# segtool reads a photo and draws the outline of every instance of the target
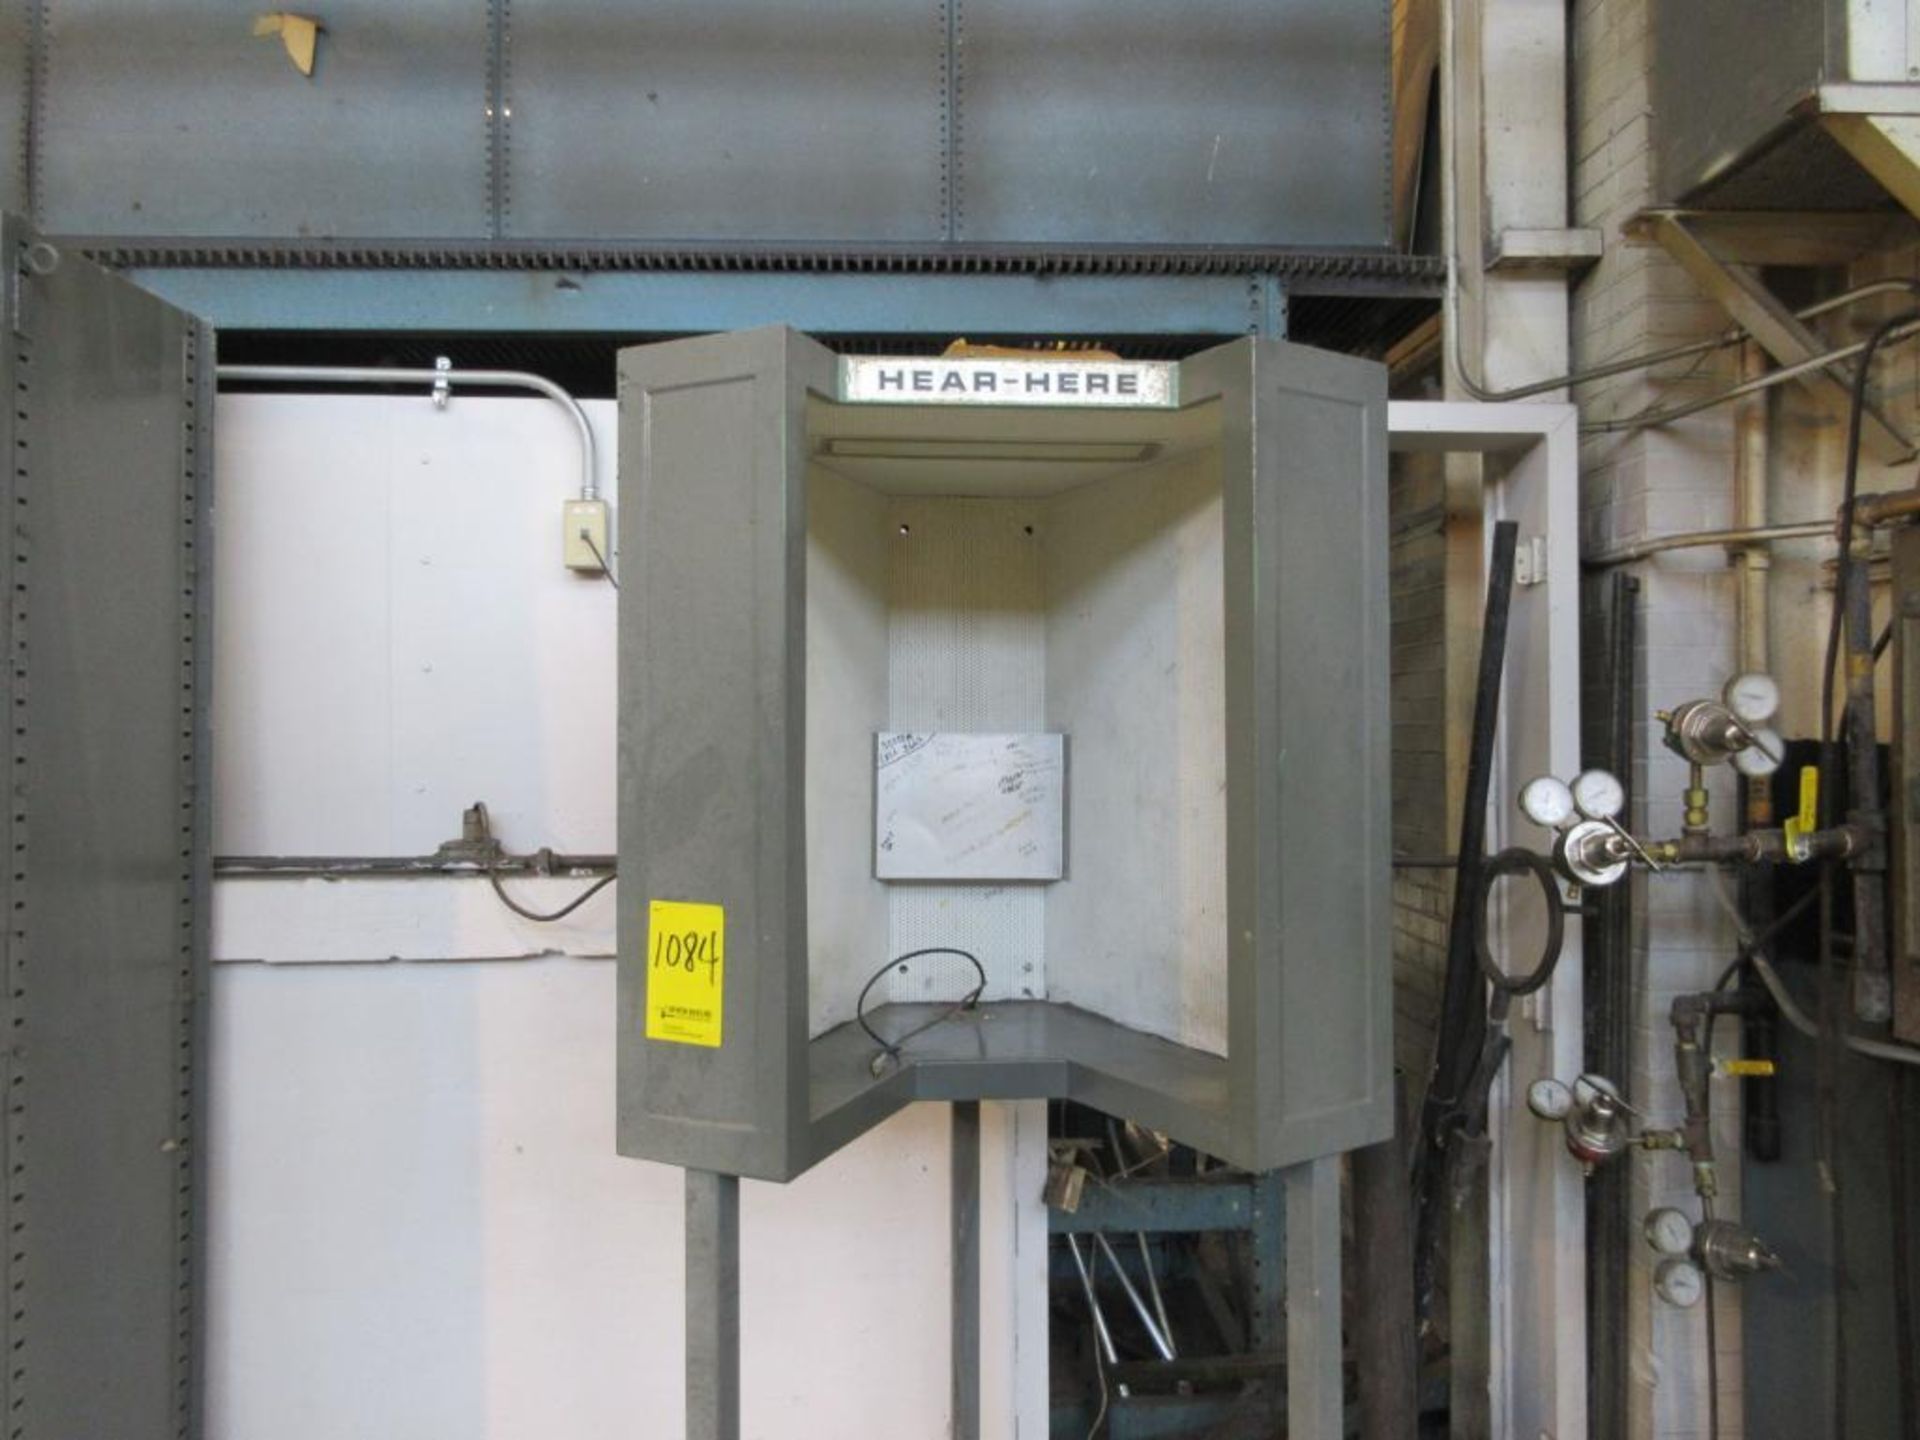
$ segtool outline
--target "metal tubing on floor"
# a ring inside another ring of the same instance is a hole
[[[739,1180],[734,1176],[699,1170],[685,1171],[686,1440],[740,1440],[740,1301]]]
[[[952,1298],[951,1337],[952,1367],[951,1440],[978,1440],[981,1425],[980,1400],[981,1257],[980,1252],[980,1105],[976,1100],[952,1104],[951,1160]]]

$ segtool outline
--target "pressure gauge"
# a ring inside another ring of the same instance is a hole
[[[1784,752],[1785,741],[1777,732],[1769,728],[1762,727],[1752,730],[1752,742],[1732,755],[1732,764],[1740,774],[1754,779],[1766,778],[1779,769]]]
[[[1581,815],[1590,820],[1613,820],[1625,807],[1625,793],[1621,782],[1609,772],[1601,769],[1593,769],[1581,773],[1573,782],[1571,791],[1574,803]]]
[[[1662,1262],[1656,1269],[1653,1282],[1655,1291],[1661,1299],[1679,1308],[1690,1308],[1699,1303],[1704,1293],[1705,1283],[1702,1273],[1691,1261],[1681,1258],[1671,1258]]]
[[[1780,706],[1780,692],[1776,681],[1764,673],[1748,672],[1732,677],[1723,690],[1722,701],[1741,722],[1750,727],[1761,725],[1773,718]]]
[[[1575,816],[1575,796],[1565,783],[1550,775],[1543,775],[1528,782],[1520,793],[1519,806],[1523,813],[1536,824],[1548,829],[1556,829],[1570,822]]]
[[[1683,1212],[1673,1207],[1662,1207],[1649,1212],[1643,1224],[1643,1234],[1653,1249],[1664,1256],[1685,1257],[1691,1249],[1694,1241],[1694,1225]]]
[[[1561,1081],[1551,1078],[1542,1078],[1532,1083],[1527,1090],[1527,1102],[1529,1110],[1540,1119],[1557,1122],[1563,1120],[1572,1109],[1573,1097],[1569,1087]]]

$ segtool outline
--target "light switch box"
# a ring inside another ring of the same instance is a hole
[[[609,509],[607,501],[578,499],[566,502],[563,517],[564,521],[563,554],[566,568],[589,573],[602,573],[606,568],[604,561],[609,554]]]

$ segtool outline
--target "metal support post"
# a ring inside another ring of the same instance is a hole
[[[1355,1351],[1358,1380],[1357,1408],[1361,1440],[1410,1440],[1417,1432],[1417,1351],[1414,1321],[1411,1196],[1407,1184],[1406,1127],[1398,1122],[1393,1135],[1381,1143],[1355,1151],[1351,1157],[1355,1243]],[[1396,1075],[1396,1122],[1405,1113],[1403,1077]]]
[[[740,1440],[740,1331],[739,1178],[706,1171],[685,1171],[686,1440]]]
[[[1285,1170],[1286,1218],[1288,1433],[1292,1440],[1340,1440],[1344,1433],[1342,1357],[1339,1157],[1328,1155]]]
[[[980,1105],[976,1100],[952,1104],[951,1159],[952,1296],[951,1335],[952,1367],[951,1440],[978,1440],[980,1433],[981,1256],[980,1251]]]

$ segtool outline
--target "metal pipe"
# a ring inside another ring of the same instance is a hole
[[[1691,532],[1653,538],[1586,558],[1582,563],[1584,569],[1597,570],[1634,562],[1657,554],[1680,549],[1759,544],[1783,539],[1812,538],[1834,535],[1835,526],[1833,521],[1808,521],[1753,527]]]
[[[1094,1243],[1113,1265],[1122,1288],[1148,1336],[1150,1342],[1163,1359],[1170,1360],[1176,1358],[1170,1339],[1163,1334],[1147,1305],[1104,1234],[1096,1231],[1092,1237]]]
[[[1920,513],[1920,489],[1860,497],[1854,504],[1854,520],[1857,527],[1872,528],[1896,519],[1908,518]]]
[[[1768,399],[1763,393],[1749,398],[1736,414],[1734,468],[1735,515],[1742,528],[1758,530],[1768,527],[1768,476],[1769,460]],[[1772,559],[1765,546],[1742,547],[1735,558],[1741,577],[1740,629],[1742,669],[1747,672],[1771,673],[1768,575]],[[1741,379],[1757,379],[1767,372],[1766,356],[1757,344],[1747,344],[1741,354]],[[1750,797],[1765,794],[1767,785],[1757,782],[1749,786]]]
[[[281,383],[313,383],[362,386],[419,385],[449,389],[455,386],[520,389],[536,393],[559,405],[573,422],[578,438],[581,462],[580,499],[597,500],[597,451],[592,429],[582,407],[570,392],[542,376],[524,371],[277,365],[223,364],[216,366],[216,378],[222,381]]]
[[[1161,1328],[1168,1340],[1170,1348],[1174,1343],[1174,1337],[1161,1288],[1158,1282],[1150,1248],[1145,1233],[1141,1231],[1134,1231],[1150,1296]]]
[[[1601,1166],[1586,1185],[1586,1249],[1588,1284],[1588,1433],[1600,1440],[1626,1435],[1630,1398],[1628,1320],[1631,1310],[1628,1287],[1632,1238],[1630,1170],[1627,1166]],[[1626,883],[1587,892],[1583,952],[1583,1069],[1610,1077],[1628,1072],[1638,1018],[1632,961],[1634,885]],[[1636,704],[1639,581],[1631,574],[1610,576],[1605,765],[1622,780],[1626,824],[1634,818],[1634,736],[1639,714]]]
[[[1070,1233],[1065,1236],[1075,1267],[1079,1274],[1092,1314],[1098,1342],[1105,1355],[1109,1365],[1117,1363],[1117,1353],[1095,1291],[1086,1262],[1080,1251],[1077,1236]]]
[[[1819,1027],[1795,1001],[1769,960],[1756,949],[1747,956],[1755,971],[1761,978],[1781,1013],[1796,1030],[1811,1038],[1818,1038]],[[1920,1049],[1851,1034],[1843,1030],[1841,1038],[1846,1047],[1868,1057],[1912,1065],[1920,1065]]]
[[[545,850],[526,855],[502,854],[495,860],[438,855],[414,857],[258,856],[214,856],[213,872],[222,878],[245,879],[326,878],[400,878],[434,876],[458,878],[485,878],[488,874],[570,878],[587,878],[615,872],[616,856],[599,854],[561,855]]]
[[[1698,400],[1662,409],[1645,411],[1620,419],[1582,424],[1582,434],[1622,433],[1662,425],[1778,385],[1863,353],[1871,341],[1864,340],[1839,347],[1775,369],[1756,379],[1746,381]],[[1891,331],[1881,342],[1882,346],[1893,341],[1908,339],[1920,333],[1920,321]]]
[[[1849,857],[1854,910],[1854,1004],[1856,1017],[1868,1023],[1885,1024],[1891,1016],[1891,977],[1885,917],[1886,855],[1886,815],[1880,801],[1881,781],[1877,740],[1874,635],[1865,533],[1857,533],[1844,558],[1846,607],[1844,630],[1847,701],[1843,717],[1848,755],[1849,828],[1863,832],[1865,844]]]

